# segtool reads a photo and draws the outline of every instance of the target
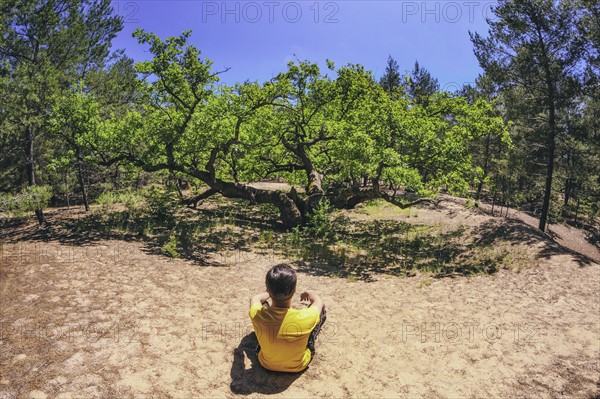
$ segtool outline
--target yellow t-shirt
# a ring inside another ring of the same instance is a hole
[[[267,307],[255,303],[250,309],[249,313],[259,343],[261,347],[258,358],[262,366],[272,371],[297,372],[304,370],[311,361],[311,353],[307,346],[310,334],[320,320],[320,312],[314,307],[309,307],[302,309]]]

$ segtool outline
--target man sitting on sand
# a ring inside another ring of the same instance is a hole
[[[301,300],[310,301],[310,305],[303,309],[297,309],[291,308],[292,297],[296,291],[297,276],[295,272],[289,264],[279,264],[272,267],[266,274],[266,292],[255,295],[251,299],[249,314],[259,343],[257,350],[259,361],[263,367],[272,371],[299,372],[305,369],[311,361],[315,353],[315,341],[321,327],[326,319],[326,313],[322,299],[314,291],[306,291],[301,294]],[[266,301],[271,298],[271,305]]]

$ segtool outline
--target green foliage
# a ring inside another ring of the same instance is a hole
[[[43,168],[37,167],[52,160],[55,144],[61,144],[45,133],[47,124],[57,100],[82,77],[82,72],[95,68],[102,68],[109,54],[110,43],[122,26],[122,19],[113,12],[110,0],[90,1],[85,0],[57,1],[34,0],[30,1],[9,1],[0,14],[0,67],[2,71],[0,79],[1,92],[0,101],[0,130],[10,135],[10,140],[0,140],[0,153],[13,153],[6,159],[14,173],[0,176],[7,181],[0,183],[13,189],[20,184],[19,178],[26,176],[29,185],[34,185],[37,173],[39,182],[48,182],[48,176]],[[14,151],[15,146],[21,151]]]
[[[147,194],[147,190],[123,189],[124,190],[106,191],[102,192],[96,199],[96,203],[104,208],[117,204],[121,204],[131,210],[141,208],[146,205],[145,203]]]
[[[374,218],[378,218],[382,219],[399,216],[412,217],[416,217],[418,214],[418,210],[413,208],[408,208],[404,209],[400,208],[381,199],[374,199],[376,200],[371,200],[364,203],[356,209],[363,213]]]
[[[172,192],[154,187],[151,187],[145,196],[148,208],[147,211],[151,219],[171,230],[176,225],[175,216],[177,208],[176,200],[174,195]]]
[[[295,226],[289,231],[285,233],[281,239],[281,243],[280,248],[283,254],[287,256],[302,256],[302,253],[308,248],[308,244],[312,241],[307,235],[304,229],[299,226]]]
[[[525,191],[534,211],[540,209],[540,229],[544,231],[548,216],[557,215],[556,210],[552,211],[553,181],[560,178],[561,161],[572,162],[572,157],[581,158],[564,144],[577,136],[572,120],[583,120],[580,114],[586,107],[587,100],[582,94],[582,83],[586,80],[582,73],[586,68],[587,53],[591,49],[581,30],[585,8],[583,2],[571,1],[525,0],[500,2],[493,10],[495,17],[488,21],[490,28],[486,37],[476,33],[470,33],[475,53],[489,80],[496,86],[506,118],[515,122],[512,129],[513,139],[517,145],[506,163],[518,169],[505,169],[498,173],[498,178],[505,200],[511,200],[514,194]]]
[[[89,148],[91,142],[93,142],[101,123],[99,105],[95,100],[93,96],[84,92],[83,82],[79,82],[73,89],[58,99],[54,107],[49,123],[50,131],[66,140],[69,145],[74,149],[79,148]]]
[[[472,142],[483,136],[506,136],[503,120],[490,112],[490,104],[483,99],[469,105],[464,99],[441,93],[429,93],[427,104],[412,103],[400,93],[390,95],[376,82],[373,74],[359,65],[347,65],[336,70],[330,65],[336,76],[324,75],[316,64],[305,61],[289,63],[287,69],[265,84],[247,83],[232,87],[215,85],[219,77],[211,71],[212,61],[200,58],[199,50],[187,43],[190,32],[163,40],[139,29],[135,34],[140,43],[149,45],[154,59],[137,64],[137,70],[145,76],[143,106],[120,119],[106,124],[104,142],[108,151],[128,160],[148,171],[166,171],[221,190],[227,187],[230,195],[248,199],[248,194],[239,186],[233,188],[225,183],[280,178],[293,185],[302,185],[306,194],[320,196],[329,188],[348,189],[361,180],[378,181],[381,186],[399,190],[407,189],[422,195],[434,195],[441,187],[457,193],[466,193],[472,178],[473,160],[469,151]],[[313,233],[331,238],[331,234],[313,226]],[[419,69],[420,78],[426,79],[424,70]],[[263,196],[260,201],[270,201]]]
[[[52,195],[52,188],[49,186],[30,186],[16,194],[0,194],[0,211],[18,217],[23,217],[27,212],[32,212],[37,209],[44,209],[47,207]]]
[[[421,67],[416,60],[414,67],[409,76],[406,77],[406,86],[407,92],[414,102],[416,104],[427,106],[429,102],[429,98],[437,92],[439,91],[439,83],[437,79],[433,78],[427,69]]]
[[[308,223],[306,229],[307,233],[311,236],[329,242],[335,241],[337,237],[332,221],[332,216],[333,208],[326,198],[321,200],[317,206],[313,210],[308,219]]]
[[[326,193],[342,194],[371,188],[371,195],[395,203],[396,193],[411,192],[420,196],[434,196],[441,190],[464,196],[476,190],[476,201],[488,191],[505,203],[528,206],[533,212],[544,206],[553,220],[585,217],[593,222],[599,197],[598,137],[599,103],[597,8],[593,2],[534,0],[501,2],[495,9],[489,36],[472,35],[476,54],[486,74],[478,78],[476,87],[466,87],[457,95],[441,92],[437,80],[417,62],[403,82],[397,62],[390,56],[382,79],[357,64],[338,66],[328,59],[325,71],[309,60],[290,62],[284,70],[266,83],[247,82],[231,86],[219,84],[219,72],[190,41],[191,32],[164,39],[138,28],[133,36],[150,51],[150,59],[135,64],[120,51],[109,56],[110,41],[122,27],[122,20],[112,12],[110,0],[36,1],[11,3],[0,16],[0,189],[11,192],[25,184],[50,184],[56,193],[69,194],[76,181],[83,196],[88,185],[93,197],[100,187],[142,186],[149,176],[188,186],[207,185],[224,195],[258,203],[269,203],[283,216],[282,197],[251,190],[246,183],[271,178],[304,187],[297,196],[286,193],[294,224],[305,224],[304,234],[326,240],[336,240],[326,214],[346,204],[336,202],[312,208]],[[97,201],[105,207],[119,202],[125,205],[131,218],[140,216],[139,204],[148,203],[151,216],[175,225],[175,195],[152,193],[145,200],[121,190],[114,193],[103,192]],[[543,178],[548,158],[556,161],[551,194]],[[554,104],[554,123],[550,122],[550,104]]]
[[[259,243],[264,244],[267,248],[271,248],[274,246],[275,240],[273,232],[269,230],[265,230],[267,231],[261,231],[260,234],[259,239]]]
[[[173,258],[178,258],[182,255],[177,251],[178,245],[176,237],[174,234],[170,234],[168,239],[166,243],[161,247],[161,252],[166,255]]]
[[[402,78],[397,61],[392,57],[388,56],[385,72],[381,78],[379,82],[383,89],[392,97],[398,96],[401,92]]]
[[[104,208],[107,208],[115,204],[120,202],[119,197],[117,193],[113,191],[105,191],[100,194],[96,199],[96,203]]]

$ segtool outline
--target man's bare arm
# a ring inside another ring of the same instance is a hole
[[[265,301],[270,298],[270,296],[268,292],[263,292],[253,296],[250,300],[250,306],[254,305],[255,304],[261,304]]]
[[[321,298],[316,292],[311,290],[307,290],[301,294],[301,300],[307,300],[311,302],[311,307],[315,307],[320,313],[322,309],[323,308],[324,304]]]

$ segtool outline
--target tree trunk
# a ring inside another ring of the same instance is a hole
[[[318,205],[323,198],[325,193],[322,188],[322,176],[312,167],[307,173],[309,179],[309,183],[307,189],[307,197],[305,207],[305,211],[303,212],[304,218],[307,215],[311,214]]]
[[[474,205],[475,207],[479,207],[479,202],[482,190],[483,185],[483,181],[481,179],[478,184],[475,196]]]
[[[569,178],[568,177],[565,181],[565,186],[564,199],[563,208],[566,208],[568,205],[570,197],[571,189],[571,179]]]
[[[213,190],[228,198],[236,198],[248,200],[252,203],[268,203],[274,205],[279,209],[284,228],[292,228],[301,224],[305,221],[300,209],[304,207],[305,202],[295,194],[295,189],[289,193],[260,189],[247,185],[241,183],[224,181],[216,178],[213,165],[217,150],[214,150],[211,159],[206,166],[206,170],[200,169],[196,167],[190,168],[174,164],[167,165],[163,164],[157,165],[149,165],[137,159],[129,157],[124,157],[130,162],[148,172],[155,172],[161,170],[174,170],[198,179],[205,183]]]
[[[68,171],[65,175],[65,179],[66,195],[67,209],[70,209],[70,204],[69,191],[68,176]]]
[[[312,161],[306,152],[304,144],[293,145],[286,143],[285,145],[301,162],[306,173],[308,182],[306,189],[307,198],[304,204],[304,209],[300,209],[301,214],[305,222],[307,217],[307,216],[313,212],[324,196],[325,194],[322,188],[322,176],[316,169]]]
[[[545,231],[549,212],[553,177],[555,150],[556,124],[556,117],[555,113],[556,101],[556,95],[554,83],[550,68],[549,60],[541,33],[538,28],[538,33],[539,41],[542,45],[542,59],[547,93],[546,102],[548,106],[549,118],[548,117],[549,129],[547,137],[547,144],[548,154],[544,197],[540,219],[539,228],[541,231]]]
[[[243,184],[227,182],[215,179],[212,183],[211,187],[221,193],[223,196],[231,198],[240,198],[248,200],[254,203],[269,203],[277,207],[280,212],[280,215],[284,228],[292,228],[302,224],[305,222],[303,215],[293,199],[287,194],[283,192],[259,189],[249,186]]]
[[[475,206],[478,207],[481,194],[483,186],[483,181],[487,175],[489,167],[489,159],[490,155],[489,154],[490,141],[491,139],[489,134],[486,137],[484,155],[484,160],[483,175],[481,179],[478,184],[476,193],[475,198]]]
[[[115,166],[115,170],[112,176],[112,179],[113,187],[116,191],[117,190],[119,189],[119,185],[118,180],[120,172],[119,163],[116,163]]]
[[[86,189],[85,184],[84,174],[83,167],[83,160],[81,159],[81,155],[79,149],[76,150],[77,165],[78,179],[80,187],[82,193],[82,197],[84,205],[86,212],[89,211],[89,206]]]
[[[555,146],[555,132],[556,126],[555,115],[554,96],[552,95],[550,100],[549,121],[550,132],[548,134],[547,140],[548,154],[548,158],[546,172],[545,190],[540,219],[539,228],[541,231],[545,231],[547,223],[550,206],[550,204],[554,166]]]
[[[26,172],[29,186],[36,186],[35,173],[35,169],[34,165],[35,161],[34,154],[34,139],[35,135],[31,127],[29,127],[27,133],[26,146],[25,150],[26,154]],[[45,225],[47,222],[44,215],[42,209],[38,208],[34,210],[39,224],[40,225]]]
[[[351,209],[361,203],[371,199],[377,198],[377,197],[373,188],[366,189],[362,189],[355,187],[347,188],[338,189],[337,192],[333,192],[331,198],[331,202],[334,207],[340,209]]]

